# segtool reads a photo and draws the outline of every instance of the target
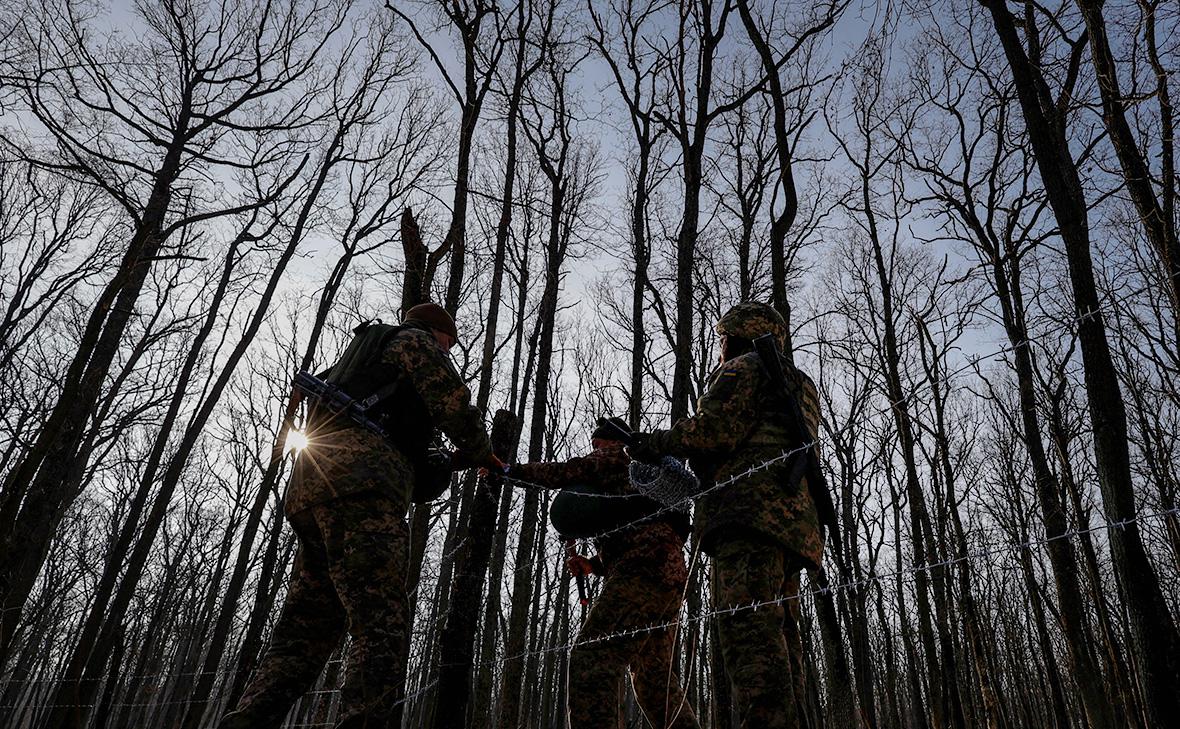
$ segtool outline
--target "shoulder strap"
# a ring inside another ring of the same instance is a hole
[[[802,384],[797,369],[793,378],[796,386],[793,390],[787,382],[773,338],[767,335],[753,341],[765,371],[775,389],[780,391],[787,400],[787,423],[792,431],[791,435],[801,444],[811,443],[799,457],[793,458],[792,479],[806,475],[808,488],[814,502],[821,525],[827,526],[835,538],[839,524],[834,505],[819,461],[817,448],[801,408]]]
[[[355,382],[359,376],[363,379],[366,371],[378,362],[379,353],[385,345],[387,338],[397,328],[370,320],[362,323],[353,330],[353,337],[332,367],[326,379],[333,384],[348,387],[347,383]]]

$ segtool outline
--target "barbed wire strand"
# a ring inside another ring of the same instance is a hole
[[[1122,529],[1134,523],[1180,515],[1180,507],[1160,511],[1144,513],[1119,521],[1108,521],[1085,528],[1068,530],[1060,534],[1023,541],[1009,541],[968,552],[940,561],[870,575],[866,577],[744,604],[712,609],[696,615],[583,638],[579,637],[568,642],[481,662],[472,666],[488,666],[527,659],[555,652],[568,652],[580,646],[597,644],[702,622],[716,618],[801,600],[808,597],[864,587],[876,583],[916,577],[920,573],[941,569],[1014,551],[1027,551],[1061,540],[1112,529]],[[191,704],[195,699],[170,701],[116,702],[112,706],[127,707],[152,707]],[[437,683],[436,679],[395,702],[396,706],[415,700],[432,690]],[[60,704],[38,705],[37,708],[95,708],[98,704]],[[176,674],[161,673],[140,676],[144,678],[160,678],[199,675],[208,671]],[[340,688],[309,691],[304,696],[339,693]],[[0,705],[4,709],[18,709],[20,705]]]
[[[1180,514],[1178,509],[1137,515],[1119,522],[1107,522],[1084,529],[1071,530],[1052,537],[1024,542],[1012,542],[941,561],[868,577],[743,605],[707,611],[698,615],[585,638],[579,637],[566,643],[485,661],[475,665],[485,666],[536,657],[557,651],[567,652],[580,645],[589,645],[654,632],[748,610],[756,610],[811,596],[853,588],[887,579],[911,577],[923,572],[946,567],[1016,549],[1029,549],[1061,539],[1113,528],[1123,528],[1138,521]],[[691,502],[786,461],[816,445],[816,439],[795,448],[788,450],[728,477],[697,493],[662,506],[650,514],[627,522],[595,536],[596,540],[619,534],[652,521],[665,513],[682,509]],[[987,360],[1032,344],[1031,338],[1008,345],[991,352],[969,356],[965,362],[941,378],[949,380]],[[155,702],[115,702],[114,707],[151,707],[194,703],[195,698],[177,701]],[[224,673],[220,670],[191,672],[144,674],[130,678],[172,678]],[[494,476],[505,483],[528,489],[553,490],[542,485],[505,474]],[[18,679],[10,677],[0,681],[0,687],[38,683],[61,683],[62,679]],[[436,679],[396,702],[395,707],[411,701],[431,691],[437,683]],[[466,545],[470,535],[464,534],[458,538],[450,550],[439,558],[439,563],[458,554]],[[533,558],[502,576],[515,575],[520,569],[532,569],[539,562],[549,562],[553,557],[547,554],[545,560]],[[96,708],[97,704],[40,704],[36,708]],[[890,401],[890,406],[896,406],[919,394],[920,388],[915,386],[897,402]],[[71,684],[106,681],[107,677],[70,679]],[[1073,318],[1074,323],[1101,314],[1099,309]],[[627,495],[601,494],[581,494],[588,497],[623,498]],[[339,688],[308,692],[304,695],[339,693]],[[0,709],[17,709],[24,705],[0,705]],[[299,727],[328,726],[319,724],[298,724]],[[433,625],[447,616],[435,616]]]
[[[1023,541],[1012,541],[967,553],[940,561],[871,575],[863,578],[798,592],[790,595],[780,595],[768,600],[710,610],[695,616],[669,621],[653,623],[640,627],[574,640],[562,645],[525,652],[503,658],[498,661],[520,660],[556,651],[568,651],[582,645],[591,645],[621,638],[626,638],[719,617],[800,600],[806,597],[842,591],[898,578],[915,577],[919,574],[1007,552],[1028,550],[1064,539],[1069,539],[1085,534],[1112,529],[1122,529],[1137,522],[1180,515],[1180,507],[1166,510],[1141,514],[1119,521],[1102,523],[1082,529],[1074,529],[1048,537]]]

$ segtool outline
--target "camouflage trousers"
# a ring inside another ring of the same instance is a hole
[[[570,657],[569,704],[571,729],[615,729],[622,726],[621,698],[623,694],[625,675],[629,669],[638,702],[653,729],[700,729],[693,710],[684,697],[674,659],[675,627],[576,645]],[[580,641],[656,624],[677,621],[686,579],[683,557],[677,549],[678,569],[635,570],[623,567],[611,569],[578,637]]]
[[[409,536],[402,509],[385,496],[355,495],[311,507],[289,517],[300,543],[285,603],[268,648],[236,709],[222,720],[221,729],[279,727],[294,702],[311,687],[346,632],[350,637],[338,727],[376,729],[389,727],[404,691],[405,671],[403,648],[407,623],[405,581]]]
[[[802,645],[798,625],[798,599],[750,610],[751,603],[768,601],[779,596],[798,594],[800,573],[798,563],[782,550],[762,540],[728,539],[718,542],[713,551],[713,607],[720,611],[735,607],[748,607],[730,614],[722,613],[717,618],[719,641],[727,672],[733,685],[740,729],[797,729],[802,726],[800,712],[804,686]]]

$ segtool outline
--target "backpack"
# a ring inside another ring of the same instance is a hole
[[[449,457],[444,469],[439,449],[434,446],[435,428],[428,408],[400,368],[382,361],[382,356],[389,343],[405,327],[386,324],[376,320],[368,320],[354,329],[352,339],[324,379],[336,386],[362,405],[371,419],[382,427],[391,443],[410,461],[414,471],[414,486],[410,499],[415,503],[424,503],[438,498],[450,483]]]
[[[691,532],[691,522],[687,510],[669,510],[659,502],[643,494],[603,495],[595,487],[579,484],[564,487],[553,499],[550,508],[550,520],[557,532],[565,538],[599,538],[627,527],[662,521],[668,523],[683,539]]]

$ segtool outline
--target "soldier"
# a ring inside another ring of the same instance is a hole
[[[415,484],[415,466],[437,425],[472,462],[502,470],[503,464],[493,455],[480,413],[470,403],[470,394],[447,355],[458,336],[453,318],[439,306],[430,302],[409,309],[401,326],[363,324],[326,379],[359,401],[370,399],[368,412],[385,424],[388,439],[343,417],[311,409],[307,448],[298,456],[284,510],[300,543],[286,600],[263,659],[234,711],[224,717],[221,729],[279,727],[294,701],[310,687],[346,631],[351,638],[338,727],[387,728],[403,695],[405,679],[404,645],[407,620],[405,583],[408,558],[408,530],[405,517]]]
[[[599,596],[592,607],[576,641],[570,658],[569,703],[571,729],[613,729],[621,725],[619,696],[625,673],[629,668],[639,705],[655,729],[699,729],[695,714],[683,695],[674,659],[675,631],[662,629],[588,643],[582,642],[631,629],[676,622],[688,577],[682,548],[689,530],[687,518],[655,518],[597,540],[598,555],[590,559],[573,555],[566,564],[575,576],[597,574],[606,578]],[[619,496],[636,493],[627,475],[630,462],[619,436],[631,434],[625,422],[616,417],[592,431],[590,454],[562,462],[515,464],[509,468],[510,477],[555,489],[576,485],[590,486],[595,493]]]
[[[824,545],[817,512],[807,481],[792,461],[779,463],[704,494],[696,504],[696,533],[702,550],[713,558],[713,603],[718,612],[719,644],[733,686],[741,727],[749,729],[793,729],[799,726],[796,704],[802,685],[802,650],[798,630],[798,599],[752,609],[748,606],[798,594],[801,568],[818,568]],[[786,327],[780,315],[766,304],[742,303],[729,310],[715,326],[720,337],[721,363],[711,377],[709,388],[699,399],[697,413],[674,424],[670,430],[654,432],[628,451],[637,460],[652,460],[665,455],[688,457],[704,488],[803,445],[793,433],[788,414],[795,405],[786,399],[793,396],[806,419],[807,438],[814,442],[819,417],[817,393],[811,380],[785,359],[781,362],[789,392],[777,387],[752,343],[760,336],[773,333],[780,353],[785,345]]]

